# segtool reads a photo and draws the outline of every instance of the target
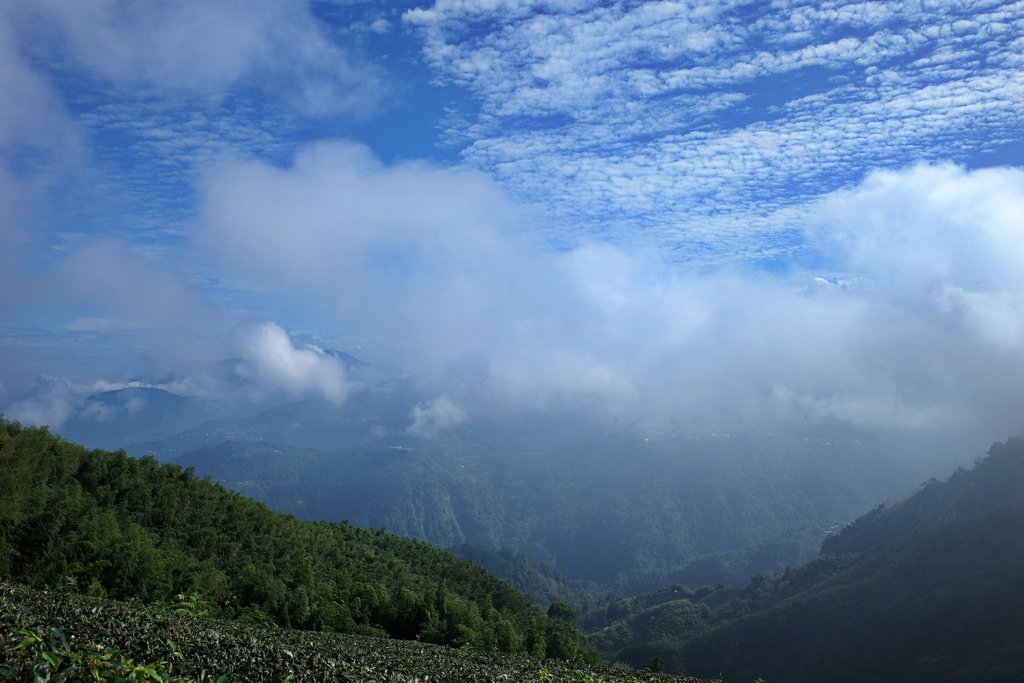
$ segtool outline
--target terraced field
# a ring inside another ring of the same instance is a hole
[[[0,680],[242,681],[341,681],[349,683],[488,683],[493,682],[700,683],[699,679],[618,668],[585,667],[560,661],[538,661],[528,657],[455,649],[416,642],[293,630],[197,617],[173,611],[144,608],[136,605],[54,592],[41,592],[5,582],[0,584],[0,645],[3,653]]]

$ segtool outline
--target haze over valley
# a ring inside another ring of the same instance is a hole
[[[525,606],[513,616],[492,614],[479,591],[457,598],[476,605],[439,633],[444,607],[431,577],[381,598],[349,622],[334,613],[302,621],[345,629],[528,652],[543,630],[552,649],[583,658],[567,609],[606,659],[744,679],[813,680],[824,671],[859,672],[861,650],[822,645],[823,660],[788,666],[754,645],[739,655],[723,642],[759,643],[760,628],[808,637],[795,623],[847,605],[849,584],[908,569],[911,547],[994,596],[1018,590],[936,553],[937,538],[958,546],[970,536],[1016,548],[1002,532],[1020,505],[992,480],[1015,477],[1024,409],[1024,7],[1015,2],[721,2],[450,0],[377,4],[366,0],[187,0],[180,3],[29,0],[0,7],[0,251],[0,414],[9,433],[8,482],[30,482],[38,425],[70,442],[156,461],[306,521],[383,530],[476,560],[553,613],[544,627]],[[1004,643],[965,615],[963,647],[911,648],[918,659],[886,664],[911,680],[938,669],[987,672],[1019,657],[1015,634]],[[26,499],[0,525],[0,541],[30,558],[33,515],[51,514]],[[101,487],[90,513],[145,532],[164,553],[165,533],[147,510],[107,510]],[[46,484],[93,493],[83,454],[73,451],[74,473]],[[106,582],[68,550],[68,574],[35,581]],[[254,597],[252,617],[295,626],[283,606]],[[206,596],[214,616],[237,616],[226,593]],[[973,554],[1013,568],[1016,557],[971,545]],[[972,507],[974,485],[993,488],[991,508]],[[937,516],[901,517],[913,495]],[[0,579],[33,577],[9,556]],[[970,613],[949,590],[933,587],[958,615]],[[72,450],[38,445],[57,462]],[[876,527],[875,544],[849,539]]]

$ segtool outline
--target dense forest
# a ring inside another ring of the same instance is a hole
[[[920,481],[953,469],[902,451],[897,439],[882,443],[849,430],[825,436],[810,434],[802,428],[770,434],[700,434],[644,429],[569,410],[475,414],[456,426],[427,436],[409,432],[409,416],[425,395],[413,381],[395,380],[353,393],[341,407],[313,398],[278,406],[252,417],[211,421],[170,438],[125,446],[133,454],[153,453],[161,462],[176,462],[278,510],[306,519],[348,521],[359,526],[378,527],[441,547],[471,546],[518,551],[542,561],[569,578],[601,584],[604,590],[635,594],[675,582],[744,584],[755,572],[780,570],[814,557],[828,527],[846,523],[886,499],[907,494]]]
[[[657,657],[669,668],[699,675],[723,675],[727,681],[748,681],[760,677],[773,683],[828,681],[1024,681],[1024,488],[1024,436],[992,447],[988,456],[969,470],[958,470],[947,482],[929,481],[918,493],[895,505],[879,507],[826,541],[817,559],[782,573],[761,573],[744,589],[676,586],[643,596],[613,599],[581,616],[581,626],[591,633],[590,640],[608,656],[639,664]]]
[[[385,636],[480,649],[530,653],[538,657],[585,659],[592,656],[578,631],[565,619],[547,617],[526,597],[472,563],[422,543],[340,523],[311,523],[281,514],[178,467],[147,458],[135,459],[122,452],[90,451],[38,429],[0,421],[0,577],[37,587],[164,605],[194,613],[297,628]]]

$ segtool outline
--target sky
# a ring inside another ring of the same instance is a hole
[[[209,369],[223,358],[240,358],[268,396],[322,396],[340,406],[359,385],[327,348],[423,378],[435,395],[410,415],[410,429],[434,432],[470,418],[476,405],[582,407],[607,415],[700,429],[798,422],[908,432],[959,430],[989,442],[1024,430],[1024,39],[1024,1],[656,2],[473,0],[391,3],[362,0],[30,1],[0,5],[0,338],[0,411],[11,418],[57,426],[77,413],[89,393],[134,383],[203,397],[225,392]]]

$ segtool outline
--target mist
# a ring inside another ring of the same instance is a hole
[[[610,590],[644,591],[684,580],[736,583],[809,560],[827,535],[860,515],[975,460],[993,443],[1024,431],[1024,85],[1020,7],[877,3],[821,10],[780,2],[734,4],[433,2],[426,4],[282,1],[34,2],[0,5],[0,84],[10,95],[0,109],[0,414],[88,446],[154,455],[293,515],[389,530],[437,545],[511,549]]]
[[[86,244],[54,264],[53,291],[40,284],[39,297],[57,298],[72,290],[108,318],[174,338],[230,328],[230,341],[205,344],[201,356],[248,358],[247,380],[288,396],[319,395],[341,406],[352,386],[342,367],[318,346],[291,339],[284,329],[325,334],[369,360],[417,377],[439,398],[416,414],[411,429],[425,434],[475,411],[572,407],[649,426],[707,430],[777,429],[789,425],[844,425],[861,429],[917,432],[954,431],[991,439],[1022,429],[1024,375],[1024,172],[1008,168],[970,170],[946,163],[869,174],[860,184],[800,207],[801,246],[816,267],[776,270],[747,262],[712,268],[668,260],[655,252],[589,239],[570,249],[552,249],[543,240],[537,213],[515,203],[477,172],[416,162],[385,165],[362,145],[338,140],[306,147],[285,167],[250,161],[223,162],[203,174],[201,209],[185,244],[170,258],[217,279],[242,306],[229,307],[201,293],[179,269],[144,264],[116,243]],[[9,416],[37,423],[45,413],[14,401],[5,409]],[[70,404],[64,391],[47,418],[57,425]],[[177,357],[178,374],[197,373],[201,366]],[[140,374],[138,364],[123,373]]]
[[[457,6],[372,17],[335,31],[308,8],[267,0],[239,21],[234,6],[189,3],[173,10],[145,3],[124,17],[102,2],[93,13],[49,1],[0,11],[0,79],[18,94],[0,113],[0,280],[5,328],[0,365],[0,409],[11,418],[57,426],[79,411],[97,383],[166,388],[189,396],[260,404],[318,396],[342,411],[349,396],[385,375],[415,377],[424,395],[408,429],[425,436],[502,411],[571,409],[652,429],[716,430],[853,429],[902,434],[958,433],[984,444],[1024,428],[1024,175],[1019,166],[964,162],[965,154],[946,152],[945,124],[930,118],[935,138],[905,108],[892,110],[902,123],[876,155],[858,149],[840,175],[824,179],[840,158],[795,129],[812,117],[840,133],[860,108],[824,85],[808,81],[832,105],[811,111],[813,97],[791,100],[792,122],[763,115],[776,138],[728,117],[709,132],[707,160],[658,129],[633,153],[609,136],[626,109],[604,106],[624,96],[615,79],[639,76],[601,61],[576,65],[592,75],[583,101],[572,70],[553,76],[544,106],[554,121],[577,105],[587,110],[562,131],[583,153],[507,113],[537,91],[509,91],[491,75],[519,73],[513,42],[492,45],[489,33],[446,48],[445,21],[461,21]],[[458,84],[481,105],[436,114],[438,130],[415,126],[427,80],[408,64],[434,70],[437,83]],[[1013,119],[1012,82],[998,99],[974,82],[958,85],[958,102],[981,97],[988,117],[978,139],[965,133],[963,148],[997,149],[982,138]],[[394,152],[366,122],[375,120],[433,141],[430,153]],[[667,161],[639,170],[636,155],[658,143],[686,157],[681,177]],[[685,110],[697,120],[746,101],[746,94],[720,95]],[[352,376],[330,351],[344,350],[384,371],[374,378]],[[699,52],[741,49],[751,37],[734,26],[734,40],[680,42]],[[633,93],[636,117],[654,120],[663,102],[643,88]],[[838,43],[821,58],[821,68],[852,74]],[[744,74],[726,68],[708,83],[740,88]],[[676,28],[694,38],[709,29],[697,18]],[[451,76],[459,64],[486,64],[494,69]],[[542,176],[556,152],[565,156],[557,174]],[[180,49],[196,33],[207,37],[195,52]],[[611,56],[631,60],[628,40]],[[907,95],[889,78],[892,102]],[[937,116],[939,96],[919,106]],[[782,57],[759,68],[791,69]],[[864,88],[881,78],[869,69]]]
[[[952,165],[917,165],[898,171],[870,173],[860,184],[800,207],[802,242],[816,267],[782,271],[741,263],[716,268],[673,262],[656,253],[590,239],[569,250],[545,246],[535,217],[477,174],[415,162],[386,166],[353,142],[331,142],[307,148],[286,168],[255,162],[224,164],[206,175],[196,240],[210,267],[249,296],[276,301],[275,318],[360,341],[370,355],[420,377],[454,400],[489,400],[529,406],[572,405],[631,419],[710,429],[831,421],[868,428],[1008,432],[1020,429],[1024,380],[1024,224],[1024,173],[1010,168],[971,171]]]

